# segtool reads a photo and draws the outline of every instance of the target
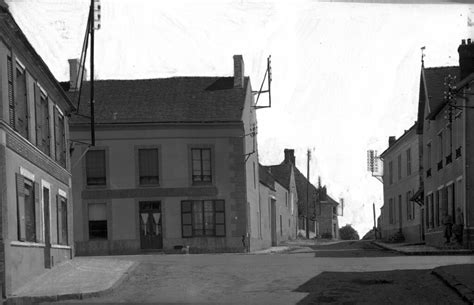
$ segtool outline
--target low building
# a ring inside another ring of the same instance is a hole
[[[296,203],[298,199],[294,179],[294,175],[290,174],[288,183],[288,187],[283,185],[277,181],[266,167],[259,165],[260,186],[259,209],[256,215],[256,220],[251,223],[257,228],[251,231],[257,230],[259,238],[263,239],[265,247],[280,245],[284,241],[296,239],[297,234],[298,218]]]
[[[420,205],[414,200],[415,194],[420,188],[419,163],[419,148],[420,136],[417,132],[417,123],[416,123],[398,139],[394,137],[389,137],[389,146],[380,156],[383,161],[384,174],[383,179],[384,201],[381,213],[381,233],[384,240],[402,241],[411,242],[420,242],[423,238],[422,217]]]
[[[285,157],[282,163],[266,167],[280,184],[294,190],[293,192],[297,194],[297,199],[292,199],[292,201],[297,200],[298,214],[298,229],[305,230],[306,224],[306,217],[309,216],[308,225],[309,231],[321,237],[324,232],[327,238],[337,238],[339,230],[337,216],[337,209],[338,203],[326,194],[326,187],[319,186],[319,190],[311,183],[309,183],[305,176],[301,173],[295,165],[294,149],[285,149],[284,153]],[[305,212],[308,207],[308,214]],[[295,186],[292,184],[293,178]],[[308,196],[309,202],[306,199]]]
[[[56,264],[72,258],[74,254],[70,161],[68,151],[69,136],[68,129],[68,116],[74,107],[49,69],[28,41],[10,13],[6,4],[0,1],[0,166],[0,289],[3,297],[9,297],[29,279],[42,273]]]
[[[234,77],[181,77],[139,80],[101,80],[94,82],[95,94],[95,130],[96,146],[77,145],[72,155],[73,168],[74,226],[76,249],[78,255],[118,254],[160,250],[167,252],[177,251],[184,246],[190,246],[190,252],[240,252],[262,248],[266,245],[259,237],[258,230],[252,230],[252,219],[259,208],[259,170],[256,134],[256,117],[250,79],[244,76],[244,63],[241,55],[235,55],[234,60]],[[71,135],[75,141],[90,142],[89,120],[79,116],[72,116]],[[85,82],[82,89],[82,102],[78,113],[88,116],[89,83]]]

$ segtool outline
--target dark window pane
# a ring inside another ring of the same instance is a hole
[[[106,178],[105,155],[105,150],[92,150],[87,152],[86,161],[86,167],[87,185],[106,185]]]
[[[192,225],[183,225],[182,228],[182,233],[183,237],[191,237],[193,236]]]
[[[140,184],[158,184],[159,182],[158,154],[158,149],[139,149],[139,170]]]
[[[214,215],[216,215],[216,219],[215,220],[216,224],[221,224],[225,223],[225,214],[223,212],[219,212]]]
[[[36,240],[36,233],[35,210],[35,202],[33,188],[32,183],[25,179],[24,192],[24,197],[25,209],[24,213],[25,223],[26,241],[35,242]]]
[[[216,200],[215,203],[215,208],[216,212],[219,211],[224,211],[225,205],[224,206],[224,201],[222,200]]]
[[[89,239],[107,239],[107,220],[90,220],[89,223]]]
[[[225,225],[216,225],[216,236],[225,236]]]
[[[192,202],[190,201],[184,201],[181,203],[182,207],[182,212],[191,212],[192,210]]]

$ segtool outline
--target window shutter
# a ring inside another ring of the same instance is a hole
[[[34,98],[35,116],[35,120],[36,140],[36,145],[39,147],[41,144],[42,132],[41,117],[42,119],[41,109],[40,104],[41,106],[40,99],[40,91],[36,83],[35,83],[33,87],[34,89]]]
[[[181,213],[182,233],[182,237],[191,237],[193,236],[192,215],[192,201],[182,201],[181,204]]]
[[[9,109],[9,120],[11,127],[15,129],[15,120],[16,122],[15,115],[15,105],[14,101],[13,80],[13,68],[12,59],[11,57],[7,57],[7,64],[8,84],[8,89]]]
[[[35,240],[38,242],[40,238],[41,234],[40,235],[41,229],[41,224],[39,220],[42,212],[40,208],[40,187],[39,183],[35,182],[34,183],[33,187],[34,197],[34,201],[35,207],[34,205],[35,215],[35,225],[36,223],[35,230]]]
[[[21,174],[17,173],[15,174],[16,178],[17,200],[17,224],[18,240],[23,241],[24,241],[26,237],[25,230],[25,219],[24,196],[24,178]]]
[[[59,194],[56,194],[56,227],[57,231],[56,232],[57,234],[56,238],[57,244],[62,244],[61,241],[61,217],[61,202]]]

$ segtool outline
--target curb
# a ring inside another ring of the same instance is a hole
[[[88,298],[97,297],[102,296],[111,292],[114,290],[124,282],[136,268],[139,264],[138,262],[134,262],[121,276],[118,280],[109,287],[103,290],[96,291],[90,292],[82,292],[74,293],[62,294],[47,296],[26,296],[12,297],[7,299],[4,303],[6,305],[22,305],[35,304],[45,302],[53,302],[71,300],[80,300]]]
[[[388,250],[397,252],[402,254],[415,256],[418,255],[422,256],[437,255],[473,255],[474,251],[469,250],[465,249],[463,251],[455,250],[449,250],[427,251],[404,251],[400,249],[395,248],[386,246],[386,245],[373,241],[371,243],[381,248]]]
[[[443,282],[452,288],[465,300],[471,304],[474,304],[474,292],[462,283],[458,281],[455,277],[439,268],[434,268],[431,273],[435,275],[440,278]]]

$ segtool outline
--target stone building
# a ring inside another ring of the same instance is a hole
[[[337,209],[338,203],[333,199],[327,195],[326,188],[319,185],[317,189],[312,183],[308,183],[308,181],[295,165],[294,149],[285,149],[284,153],[285,155],[283,162],[278,165],[266,166],[271,173],[279,183],[290,189],[294,189],[297,196],[298,216],[298,229],[305,229],[306,208],[308,207],[309,221],[309,231],[320,237],[324,235],[331,238],[338,238],[339,229],[337,215]],[[309,201],[307,205],[307,187],[308,189],[308,197]],[[290,183],[294,179],[295,186]]]
[[[472,86],[474,78],[474,45],[468,38],[467,42],[463,40],[458,49],[459,55],[459,67],[448,67],[422,68],[419,105],[419,115],[422,119],[423,145],[424,215],[424,225],[426,232],[426,244],[444,247],[446,241],[443,232],[442,216],[444,212],[451,216],[453,222],[464,225],[462,244],[465,247],[474,248],[474,230],[472,226],[474,222],[474,212],[473,201],[469,199],[474,197],[474,190],[471,186],[474,182],[474,120]]]
[[[260,165],[259,170],[260,183],[259,210],[255,216],[256,221],[252,221],[261,239],[265,240],[265,247],[276,246],[280,245],[282,241],[296,239],[298,226],[298,210],[297,203],[298,199],[295,186],[294,175],[289,175],[288,185],[284,185],[277,181],[270,171],[270,168],[266,167]],[[252,214],[251,218],[255,217]]]
[[[0,289],[3,297],[11,296],[29,279],[40,274],[58,263],[72,258],[74,254],[72,204],[70,163],[68,151],[69,136],[68,129],[69,115],[74,107],[49,69],[27,39],[10,13],[6,4],[0,1],[0,195]]]
[[[380,156],[383,160],[384,175],[383,178],[384,202],[381,213],[381,233],[384,240],[415,242],[419,242],[423,239],[422,216],[420,205],[414,199],[415,195],[420,188],[419,163],[419,144],[421,140],[420,136],[417,132],[417,122],[399,138],[389,137],[389,146]]]
[[[77,255],[116,254],[160,250],[167,252],[177,251],[184,246],[190,246],[190,252],[238,252],[259,249],[265,246],[257,230],[252,230],[252,216],[257,214],[259,203],[259,170],[256,134],[256,117],[250,79],[244,76],[244,63],[241,55],[234,55],[234,77],[180,77],[139,80],[101,80],[94,82],[95,94],[96,146],[77,145],[72,155],[73,168],[74,228]],[[90,142],[89,119],[74,115],[71,125],[71,136],[75,141]],[[82,101],[88,101],[89,83],[85,81],[82,91]],[[89,116],[89,106],[83,102],[79,113]]]

